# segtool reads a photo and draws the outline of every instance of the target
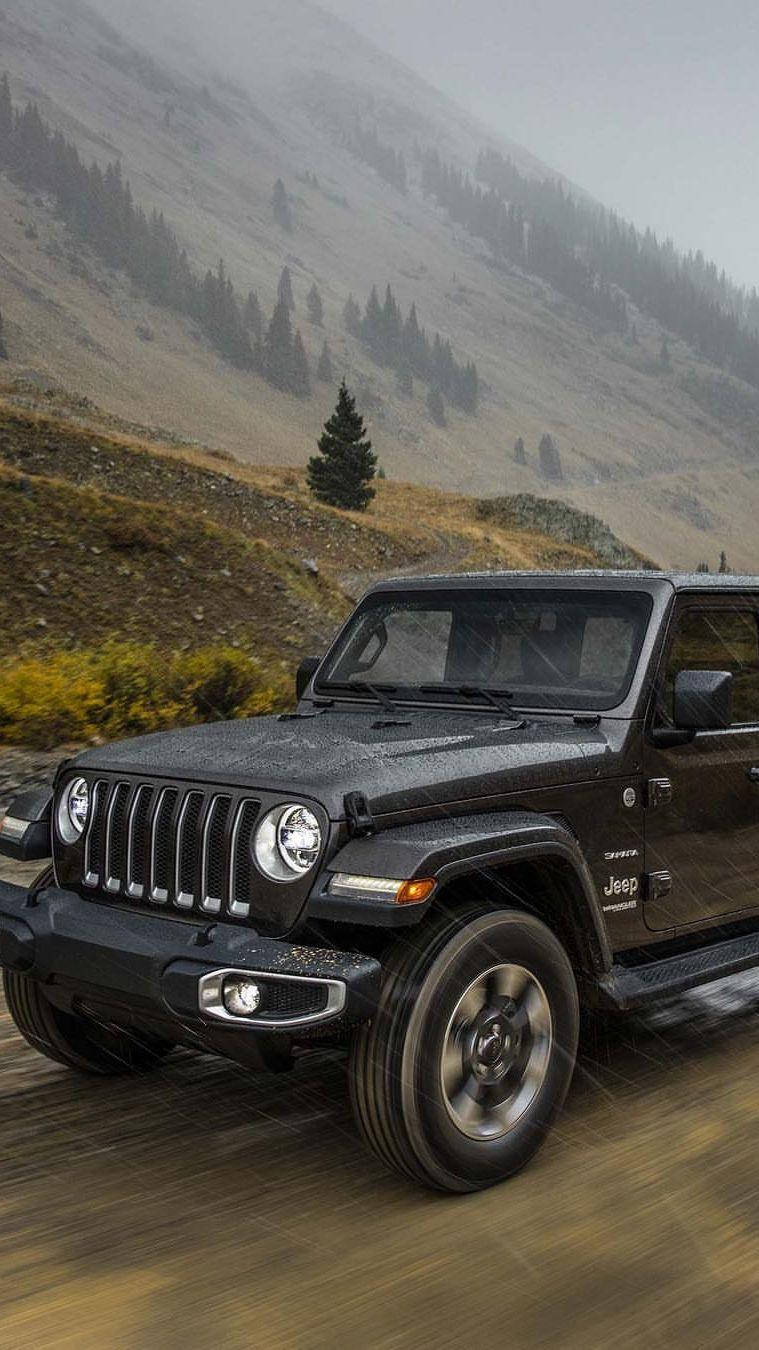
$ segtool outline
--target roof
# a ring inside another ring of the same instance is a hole
[[[599,569],[555,572],[517,571],[422,575],[388,578],[373,585],[369,590],[431,589],[443,587],[457,589],[474,586],[489,589],[508,584],[528,588],[532,585],[549,588],[583,587],[590,586],[606,590],[621,589],[661,590],[665,586],[678,591],[704,591],[759,590],[759,576],[740,576],[729,574],[694,573],[690,574],[647,570],[621,570]]]

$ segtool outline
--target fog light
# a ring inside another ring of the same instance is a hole
[[[253,980],[242,977],[230,979],[225,982],[223,989],[223,1002],[227,1011],[236,1016],[245,1017],[254,1015],[261,1005],[262,993],[260,986]]]

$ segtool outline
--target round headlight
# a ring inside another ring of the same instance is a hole
[[[317,817],[307,806],[288,804],[268,812],[261,822],[256,832],[253,849],[256,862],[261,871],[271,879],[279,881],[291,881],[306,874],[317,862],[322,846],[322,833]]]
[[[89,811],[89,788],[83,777],[71,781],[64,789],[59,799],[57,814],[58,833],[63,841],[68,844],[73,844],[79,839],[85,827]]]

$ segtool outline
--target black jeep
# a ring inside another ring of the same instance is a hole
[[[347,1047],[353,1107],[364,1138],[384,1161],[417,1180],[451,1192],[480,1188],[510,1175],[533,1154],[561,1106],[573,1073],[581,1007],[626,1010],[759,963],[759,580],[601,573],[424,578],[379,584],[363,599],[325,657],[301,664],[296,712],[244,722],[217,723],[88,750],[60,766],[53,792],[18,798],[0,824],[0,851],[17,859],[53,858],[30,891],[0,882],[0,956],[9,1011],[31,1046],[71,1067],[103,1074],[148,1067],[176,1043],[215,1051],[252,1067],[285,1068],[304,1047],[331,1044]]]

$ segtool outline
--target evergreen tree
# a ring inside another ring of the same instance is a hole
[[[322,326],[323,318],[323,303],[318,289],[314,283],[307,296],[307,305],[310,321],[317,326]]]
[[[728,564],[726,552],[723,549],[720,554],[720,558],[718,572],[723,575],[732,572]]]
[[[332,383],[333,379],[333,369],[331,355],[326,339],[325,338],[317,367],[317,378],[326,383]]]
[[[276,305],[263,342],[263,371],[267,380],[277,388],[288,391],[291,385],[293,361],[293,338],[289,308],[286,302],[280,298]]]
[[[526,465],[526,455],[524,442],[522,437],[520,435],[516,441],[514,446],[513,457],[515,463],[521,465]]]
[[[669,371],[671,368],[671,359],[666,334],[662,338],[659,355],[659,364],[662,370]]]
[[[293,223],[289,199],[282,179],[278,178],[274,185],[272,196],[272,208],[275,221],[288,233],[292,231]]]
[[[325,423],[323,432],[318,443],[319,454],[311,457],[307,469],[307,480],[311,490],[319,500],[344,509],[365,510],[376,491],[369,485],[375,474],[377,459],[366,436],[363,418],[356,409],[355,400],[342,380],[335,411]]]
[[[7,72],[0,81],[0,165],[10,163],[11,139],[13,131],[13,109]]]
[[[310,374],[306,352],[299,330],[295,335],[293,342],[290,381],[289,387],[290,391],[300,397],[307,397],[310,393]]]
[[[261,341],[263,330],[263,317],[256,291],[250,290],[243,312],[243,323],[246,330],[254,335],[257,341]]]
[[[343,312],[343,319],[345,327],[349,334],[355,337],[360,337],[361,333],[361,312],[359,306],[351,293],[345,304]]]
[[[0,360],[8,360],[8,353],[5,341],[2,311],[0,311]]]
[[[434,423],[441,427],[446,425],[445,407],[442,393],[440,389],[436,384],[430,386],[427,399],[427,406],[431,417]]]
[[[546,432],[541,439],[539,446],[539,463],[542,474],[548,479],[557,481],[563,479],[563,473],[559,451],[551,435]]]
[[[402,358],[396,368],[396,383],[399,393],[405,397],[413,397],[413,376],[410,366],[406,360]]]
[[[292,286],[291,274],[288,266],[285,265],[281,273],[278,284],[278,301],[285,303],[289,311],[295,311],[295,305]]]

